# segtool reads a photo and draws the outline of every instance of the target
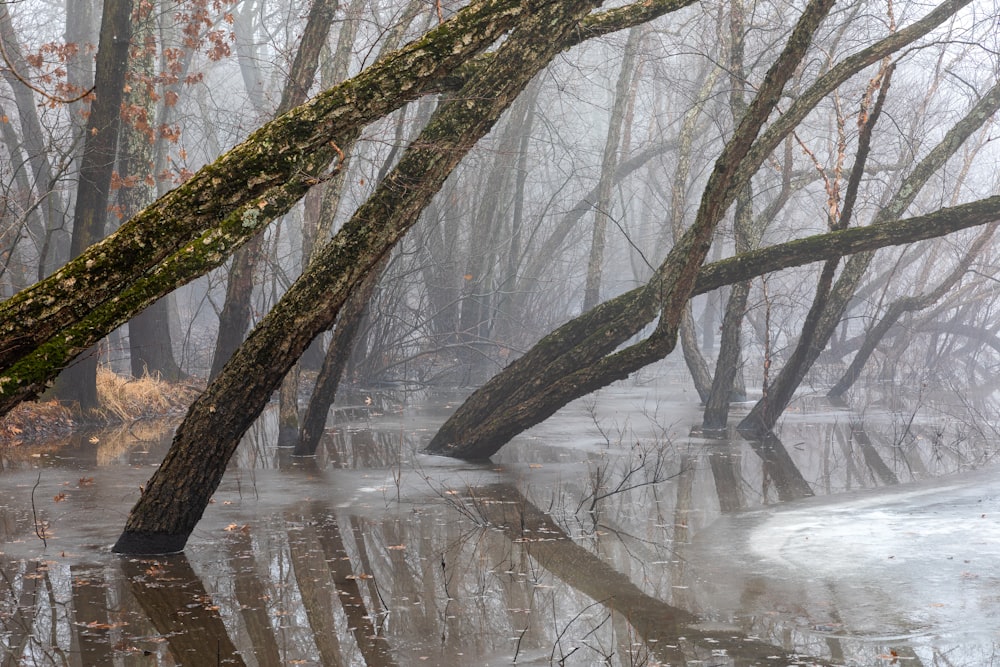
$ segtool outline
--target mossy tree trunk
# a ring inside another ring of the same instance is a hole
[[[363,127],[428,92],[455,86],[462,78],[455,73],[510,28],[522,15],[536,10],[539,0],[482,0],[472,4],[410,44],[355,76],[255,131],[249,138],[143,211],[102,242],[92,246],[53,275],[0,304],[0,415],[24,399],[37,395],[69,361],[161,296],[222,264],[231,253],[297,202],[309,188],[330,176],[330,165],[341,157],[339,146],[353,141]],[[620,11],[607,18],[586,35],[615,30],[622,15]],[[661,14],[673,3],[655,2],[642,8],[645,17]],[[584,39],[583,30],[573,40]]]
[[[487,64],[478,70],[451,100],[442,105],[390,174],[325,247],[231,358],[225,369],[191,407],[166,456],[133,509],[114,550],[124,553],[163,553],[182,549],[215,491],[244,432],[257,417],[282,378],[315,336],[331,326],[351,290],[357,287],[414,222],[460,160],[491,127],[529,82],[555,55],[580,39],[580,22],[595,5],[590,0],[547,3],[524,15]],[[642,18],[651,5],[643,3],[629,9]]]

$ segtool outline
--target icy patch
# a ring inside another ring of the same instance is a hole
[[[751,567],[802,591],[837,609],[842,621],[832,627],[835,634],[863,635],[870,639],[901,636],[930,635],[986,640],[1000,631],[1000,485],[991,471],[949,481],[872,493],[843,500],[824,500],[770,513],[751,527],[746,536]]]

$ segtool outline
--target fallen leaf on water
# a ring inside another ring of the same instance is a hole
[[[66,499],[66,494],[62,492],[54,496],[54,501],[56,502],[60,502]]]

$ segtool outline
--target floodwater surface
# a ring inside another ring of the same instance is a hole
[[[364,393],[337,409],[318,457],[296,460],[274,447],[273,426],[267,417],[249,433],[183,556],[126,559],[109,552],[132,504],[169,445],[172,425],[138,423],[120,431],[78,434],[64,441],[11,447],[0,453],[0,664],[25,665],[742,665],[993,665],[1000,624],[1000,484],[989,466],[998,445],[988,424],[956,418],[949,408],[925,403],[910,412],[847,410],[800,402],[771,441],[752,443],[691,428],[701,420],[695,395],[664,377],[661,384],[621,385],[575,403],[508,445],[489,464],[472,464],[419,453],[458,398],[439,395],[384,396]]]

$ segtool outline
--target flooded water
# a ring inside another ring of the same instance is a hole
[[[819,400],[799,403],[773,441],[757,443],[699,433],[700,414],[694,393],[665,377],[657,383],[619,386],[573,404],[505,448],[491,464],[475,465],[419,453],[435,429],[455,406],[458,397],[360,395],[340,406],[319,457],[298,461],[273,448],[273,427],[266,419],[249,434],[184,555],[153,559],[122,558],[110,552],[133,501],[170,444],[170,425],[139,423],[121,431],[80,434],[61,442],[9,448],[0,453],[0,662],[4,665],[755,665],[987,665],[995,663],[1000,626],[1000,483],[990,466],[1000,442],[989,422],[928,401],[911,411],[834,409]]]

